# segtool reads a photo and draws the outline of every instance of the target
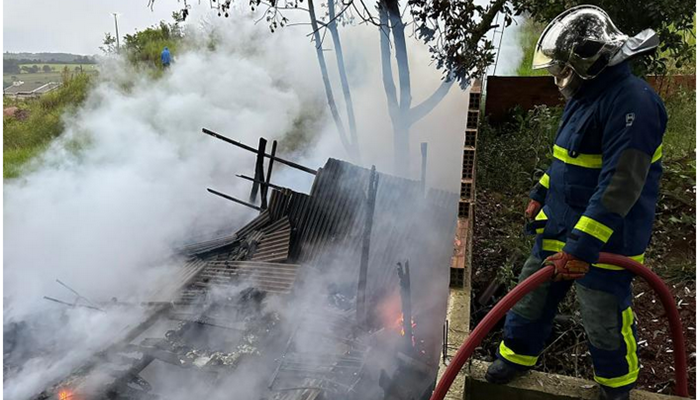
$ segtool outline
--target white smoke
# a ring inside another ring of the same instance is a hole
[[[174,247],[199,236],[219,232],[232,233],[256,212],[206,193],[208,186],[247,200],[250,184],[235,177],[235,173],[253,174],[254,155],[200,133],[203,126],[255,147],[260,135],[292,148],[289,136],[302,130],[309,142],[303,151],[287,151],[280,154],[317,169],[330,157],[346,158],[330,120],[313,47],[305,35],[307,28],[290,28],[272,35],[264,24],[255,25],[250,17],[234,14],[228,19],[212,19],[205,30],[189,32],[190,49],[174,56],[176,62],[161,78],[153,79],[119,59],[107,61],[84,106],[72,118],[66,118],[66,131],[19,179],[5,182],[4,324],[41,318],[47,314],[64,312],[63,307],[42,299],[46,296],[72,301],[73,295],[54,281],[59,278],[93,301],[136,299],[143,300],[175,272],[179,262],[171,258]],[[380,78],[378,31],[374,27],[361,26],[342,29],[365,165],[376,164],[380,170],[390,171],[392,156],[392,132]],[[94,351],[102,348],[138,316],[110,314],[110,321],[106,316],[71,318],[70,326],[53,325],[40,338],[44,341],[56,328],[64,331],[51,346],[59,351],[26,361],[23,373],[5,382],[4,394],[7,399],[21,399],[36,393]],[[455,87],[431,115],[413,127],[412,152],[414,159],[412,177],[417,178],[419,141],[430,141],[429,184],[456,190],[459,180],[467,95]],[[430,65],[428,52],[419,42],[409,40],[415,105],[439,86],[440,72]],[[309,188],[310,176],[277,165],[272,181],[300,190]],[[217,39],[215,49],[207,49],[213,31]]]
[[[513,17],[513,22],[510,26],[503,28],[497,28],[502,31],[502,40],[500,43],[499,53],[494,75],[505,76],[517,75],[517,69],[521,63],[524,55],[520,32],[527,19],[522,16]]]

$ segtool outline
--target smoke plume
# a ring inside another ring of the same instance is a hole
[[[56,282],[58,278],[94,303],[146,301],[181,265],[173,250],[182,244],[219,233],[231,234],[256,212],[206,193],[208,186],[246,200],[251,186],[235,177],[236,172],[252,175],[255,156],[200,133],[203,126],[255,147],[260,136],[280,141],[281,155],[317,169],[329,157],[346,158],[329,118],[313,48],[302,28],[290,28],[274,34],[247,15],[233,15],[228,20],[214,18],[188,30],[188,44],[163,77],[152,78],[120,58],[107,59],[100,67],[100,75],[85,104],[73,116],[65,117],[65,131],[42,156],[30,164],[22,177],[5,183],[4,330],[25,338],[9,356],[22,371],[5,381],[4,394],[7,399],[23,399],[37,393],[115,339],[143,316],[132,311],[103,313],[83,307],[71,308],[45,300],[44,296],[74,302],[74,294]],[[346,56],[354,94],[364,165],[376,164],[380,170],[390,170],[392,154],[391,127],[380,82],[378,31],[372,26],[345,27]],[[412,154],[418,161],[419,141],[429,141],[428,184],[457,191],[467,96],[455,87],[436,110],[413,128]],[[439,84],[440,73],[430,64],[426,48],[412,40],[410,49],[415,99],[427,97]],[[272,181],[299,190],[309,190],[310,176],[277,165]],[[413,163],[412,177],[417,177],[418,162]]]

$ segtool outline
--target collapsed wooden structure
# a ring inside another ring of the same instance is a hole
[[[423,398],[435,382],[443,339],[441,335],[447,306],[449,272],[457,210],[457,195],[425,187],[425,183],[391,176],[331,158],[317,171],[277,157],[275,141],[271,154],[265,153],[265,140],[255,149],[205,129],[206,133],[258,154],[250,199],[245,201],[214,191],[223,197],[258,210],[259,214],[237,231],[183,247],[179,254],[182,265],[143,305],[147,317],[110,346],[60,380],[52,383],[36,399],[60,398],[68,393],[76,398],[159,399],[174,383],[171,377],[185,370],[197,377],[197,394],[212,399],[222,391],[237,390],[229,385],[243,378],[254,381],[255,398],[275,400]],[[270,182],[274,162],[316,175],[309,194],[301,193]],[[276,309],[269,304],[289,304]],[[266,173],[263,159],[270,159]]]

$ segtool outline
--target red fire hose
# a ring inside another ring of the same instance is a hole
[[[486,335],[501,318],[523,297],[541,284],[551,279],[554,273],[554,266],[546,266],[519,284],[502,299],[484,318],[471,333],[467,339],[460,348],[437,385],[430,400],[443,400],[455,378],[463,366]],[[680,317],[673,296],[662,280],[649,269],[637,262],[623,256],[607,253],[600,253],[599,262],[619,266],[628,270],[643,278],[659,296],[664,307],[670,324],[674,352],[675,388],[676,395],[683,397],[689,397],[687,375],[686,352]]]

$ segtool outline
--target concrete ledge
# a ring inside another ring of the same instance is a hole
[[[447,313],[447,319],[449,322],[448,345],[447,356],[451,359],[455,355],[457,350],[467,337],[469,333],[470,303],[471,298],[469,289],[455,288],[450,288]],[[464,397],[464,383],[466,378],[465,369],[463,369],[454,381],[450,389],[445,398],[447,400],[462,400]],[[446,366],[441,363],[438,372],[438,379],[440,379],[445,372]]]
[[[498,399],[519,400],[570,400],[574,399],[597,400],[598,396],[598,387],[594,382],[583,379],[532,371],[523,376],[518,378],[508,385],[496,385],[488,383],[484,378],[489,363],[481,361],[473,361],[470,366],[465,367],[462,371],[466,371],[466,379],[464,387],[464,400]],[[633,389],[631,396],[631,400],[665,400],[682,399],[681,397],[665,395]]]

